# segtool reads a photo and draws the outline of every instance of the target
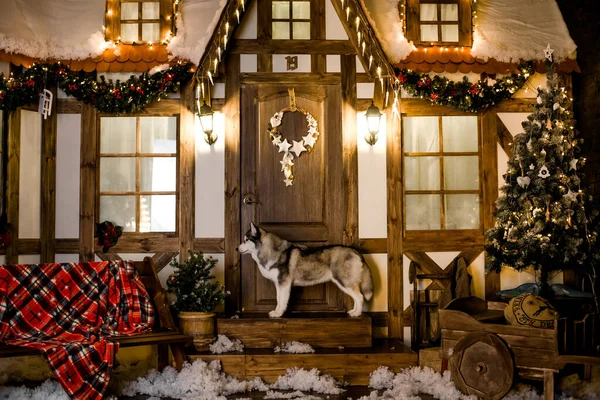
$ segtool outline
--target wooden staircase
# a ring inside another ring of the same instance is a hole
[[[244,351],[217,355],[206,352],[187,355],[191,362],[199,358],[209,362],[215,360],[220,360],[225,373],[241,379],[251,379],[259,376],[268,383],[272,383],[288,369],[296,366],[307,369],[316,368],[324,374],[330,374],[341,382],[353,385],[367,385],[369,381],[369,374],[382,365],[387,366],[397,372],[407,367],[417,366],[417,355],[397,339],[372,339],[372,327],[371,318],[364,315],[358,318],[351,318],[338,313],[335,314],[300,314],[287,318],[271,319],[264,314],[245,315],[238,319],[217,319],[217,333],[225,335],[232,339],[240,339],[245,347]],[[273,348],[291,341],[308,343],[315,349],[315,353],[303,354],[275,353]]]

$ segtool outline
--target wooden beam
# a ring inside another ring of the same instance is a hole
[[[442,275],[447,273],[424,252],[405,252],[404,254],[412,261],[418,264],[419,268],[424,272],[422,273],[431,274]],[[445,288],[449,285],[450,281],[439,279],[433,279],[432,281],[436,283],[441,289]]]
[[[457,260],[462,258],[465,262],[467,266],[467,267],[471,265],[483,251],[483,249],[468,249],[460,252],[454,259],[454,260],[449,263],[444,270],[445,271],[454,264]]]
[[[366,238],[362,239],[359,239],[358,244],[358,249],[361,253],[366,254],[383,254],[387,253],[387,239],[383,238]]]
[[[241,181],[240,125],[240,55],[230,55],[226,64],[226,77],[225,88],[226,102],[223,108],[226,123],[225,142],[225,210],[227,210],[227,217],[225,221],[225,286],[231,294],[226,300],[226,312],[231,313],[241,310],[241,263],[240,256],[236,249],[241,239],[241,224],[240,217],[241,197],[240,193]]]
[[[258,12],[257,19],[257,37],[259,41],[270,41],[272,38],[272,5],[270,0],[256,0]],[[272,53],[258,54],[257,52],[257,71],[260,73],[268,73],[272,72]]]
[[[179,191],[178,195],[179,199],[178,221],[179,239],[179,253],[186,260],[194,246],[195,232],[195,202],[194,198],[195,178],[195,117],[194,112],[195,108],[194,87],[195,82],[193,80],[181,87],[180,108],[179,155],[179,175],[178,179],[179,185]]]
[[[341,84],[342,94],[342,113],[343,135],[343,171],[344,175],[343,192],[347,197],[345,214],[344,233],[343,243],[349,246],[358,245],[358,166],[356,117],[356,60],[354,55],[342,55],[341,60],[342,80]]]
[[[56,111],[57,88],[56,83],[48,84],[47,88],[53,95],[54,103],[52,106],[55,110],[47,118],[42,119],[41,170],[41,210],[40,233],[41,244],[40,263],[50,263],[55,261],[56,200],[56,162],[57,140],[57,120],[58,114]]]
[[[495,112],[516,112],[531,113],[536,100],[535,98],[514,98],[508,99],[502,101],[489,110]]]
[[[322,42],[326,40],[326,30],[325,1],[331,1],[329,0],[313,0],[311,3],[311,39]],[[326,73],[326,54],[333,54],[327,51],[326,51],[320,54],[313,54],[311,57],[311,71],[317,73]]]
[[[498,163],[497,154],[498,132],[498,118],[495,112],[489,110],[481,118],[481,127],[480,132],[482,153],[480,159],[480,165],[482,173],[482,215],[484,232],[494,226],[494,203],[498,196]],[[496,272],[490,272],[485,274],[485,299],[489,301],[497,298],[496,294],[500,289],[500,275]]]
[[[513,158],[513,137],[504,124],[501,120],[499,116],[497,116],[497,136],[498,142],[502,148],[509,158]]]
[[[94,241],[95,219],[96,185],[96,170],[98,166],[96,158],[97,142],[97,129],[96,110],[91,105],[85,104],[82,106],[81,129],[81,145],[80,168],[80,218],[79,233],[80,237],[79,258],[81,262],[89,262],[94,260],[95,239]]]
[[[230,54],[256,54],[260,55],[283,54],[308,54],[317,55],[356,54],[353,45],[347,40],[282,40],[260,39],[237,39],[231,44]]]
[[[11,239],[6,249],[6,264],[18,264],[19,214],[19,200],[20,192],[19,188],[20,172],[21,123],[21,109],[9,112],[8,123],[8,146],[7,150],[8,156],[7,170],[6,172],[7,188],[6,201],[7,199],[6,209],[8,221],[11,225]]]
[[[436,234],[428,235],[423,232],[423,238],[419,238],[414,236],[404,237],[403,246],[404,251],[411,251],[415,252],[420,251],[454,251],[467,248],[474,248],[481,249],[486,240],[482,234],[474,235],[463,235],[455,237],[449,237],[440,241],[440,233],[446,233],[444,232],[436,232]],[[439,241],[429,241],[428,238],[434,239]]]
[[[338,73],[326,73],[322,74],[318,73],[259,73],[241,73],[239,78],[241,84],[284,84],[288,83],[293,84],[303,84],[301,83],[313,84],[317,82],[321,85],[338,85],[341,81],[341,75]]]
[[[452,107],[435,104],[428,100],[417,98],[409,98],[407,99],[402,99],[401,106],[401,113],[413,116],[437,116],[441,115],[448,116],[472,116],[477,114],[465,112]]]
[[[224,238],[196,238],[194,241],[194,251],[200,251],[204,253],[224,253],[225,249],[225,242]]]
[[[109,252],[105,253],[101,251],[97,251],[96,253],[95,251],[95,256],[96,256],[103,261],[115,261],[122,260],[122,259],[119,254],[113,252]]]
[[[68,99],[56,99],[56,105],[55,112],[58,114],[81,114],[82,110],[82,102],[70,98]]]
[[[155,269],[156,269],[156,273],[160,272],[163,268],[170,264],[174,257],[176,257],[178,253],[174,252],[169,252],[167,253],[157,253],[152,257]]]
[[[391,107],[384,109],[386,121],[386,155],[387,203],[387,230],[388,282],[388,337],[403,339],[404,318],[403,285],[403,240],[402,236],[403,218],[403,202],[402,157],[401,140],[402,134],[401,121],[394,117]]]

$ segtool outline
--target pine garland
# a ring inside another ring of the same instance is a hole
[[[71,71],[68,66],[58,63],[52,64],[35,64],[20,76],[7,78],[0,74],[0,110],[14,110],[19,107],[38,102],[40,92],[45,88],[48,83],[54,83],[67,94],[86,104],[90,104],[101,112],[115,114],[127,114],[141,111],[149,104],[179,90],[180,84],[186,82],[192,77],[191,64],[176,64],[168,69],[151,75],[144,73],[140,76],[133,75],[126,81],[115,80],[107,80],[102,75],[99,82],[91,74],[81,71]]]
[[[598,212],[592,204],[592,199],[582,187],[583,177],[581,170],[586,160],[580,156],[582,140],[578,136],[570,107],[571,103],[563,89],[557,88],[557,79],[552,65],[548,76],[548,90],[538,90],[538,97],[532,113],[523,124],[524,132],[514,137],[513,157],[509,159],[502,194],[496,202],[496,226],[486,232],[488,243],[484,246],[488,255],[486,269],[498,271],[505,265],[520,271],[530,267],[539,271],[542,287],[547,286],[550,271],[573,269],[592,275],[599,256],[598,241]]]
[[[469,82],[467,76],[461,81],[456,82],[444,77],[432,76],[404,69],[397,71],[397,78],[400,85],[407,93],[413,96],[430,100],[434,104],[453,107],[466,112],[477,112],[490,107],[505,99],[512,97],[525,83],[530,75],[534,74],[534,62],[528,62],[518,65],[518,73],[513,72],[508,76],[495,80],[487,77],[474,83]]]

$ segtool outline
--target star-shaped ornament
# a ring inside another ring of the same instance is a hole
[[[292,186],[293,182],[292,180],[288,178],[289,179],[285,179],[284,181],[286,185],[286,187]]]
[[[290,150],[288,149],[292,146],[286,139],[278,145],[279,149],[279,152],[286,153]]]
[[[531,169],[529,170],[534,170],[535,169],[535,165],[534,164],[530,164],[529,168]]]
[[[572,192],[569,187],[569,190],[567,194],[563,195],[563,197],[564,197],[571,201],[576,201],[578,193],[576,192]]]
[[[298,157],[302,154],[301,153],[307,150],[302,143],[303,142],[293,141],[292,152],[293,152],[297,155],[295,156]]]
[[[281,143],[281,138],[278,136],[274,136],[272,142],[273,145],[275,146],[279,146],[282,142]]]
[[[575,169],[576,171],[577,167],[578,159],[573,159],[569,162],[570,166],[570,169]]]
[[[552,54],[554,53],[554,49],[551,48],[549,42],[547,46],[544,50],[545,59],[546,57],[551,63],[553,60]]]
[[[308,134],[308,135],[302,137],[304,145],[307,146],[314,147],[315,144],[317,140],[312,134]]]

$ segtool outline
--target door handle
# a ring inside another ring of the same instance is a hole
[[[249,205],[257,203],[257,202],[252,195],[248,195],[243,198],[243,202],[245,205]]]

